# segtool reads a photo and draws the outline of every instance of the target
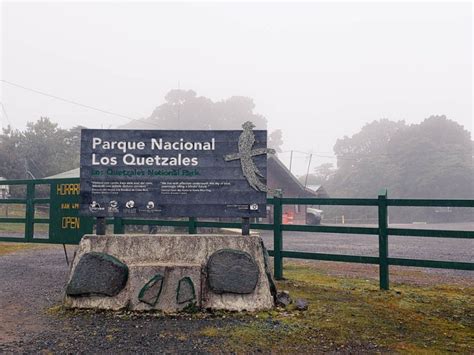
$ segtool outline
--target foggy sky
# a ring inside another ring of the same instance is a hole
[[[269,130],[280,128],[284,134],[284,149],[315,153],[312,167],[325,161],[334,162],[332,148],[337,138],[356,133],[367,122],[382,118],[418,123],[432,114],[444,114],[472,132],[472,4],[406,3],[259,3],[224,4],[170,3],[17,3],[3,2],[1,18],[1,78],[31,88],[134,118],[148,117],[171,88],[193,89],[200,95],[216,100],[238,95],[254,98],[257,112],[267,117]],[[23,128],[26,122],[46,116],[68,128],[80,124],[91,128],[114,127],[126,123],[126,119],[79,107],[2,84],[1,100],[9,118],[0,110],[0,121],[3,127],[10,123],[17,128]],[[307,155],[295,153],[293,166],[300,175],[306,171]],[[289,152],[280,156],[287,161]]]

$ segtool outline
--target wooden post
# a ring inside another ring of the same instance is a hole
[[[273,225],[274,233],[274,275],[275,279],[279,280],[283,280],[283,266],[282,249],[283,245],[282,236],[282,211],[281,194],[273,197],[274,207],[274,221]]]
[[[196,218],[194,217],[189,217],[188,224],[188,233],[191,234],[197,234],[196,222]]]
[[[113,223],[114,228],[113,233],[116,234],[123,234],[124,232],[124,226],[122,222],[122,218],[118,217],[114,217],[114,225]]]
[[[35,208],[34,204],[35,192],[35,185],[32,181],[27,184],[27,189],[25,217],[26,221],[25,230],[25,237],[27,241],[32,241],[34,238],[34,220]]]
[[[97,217],[96,224],[96,234],[99,235],[105,235],[106,233],[106,221],[105,217]]]
[[[388,251],[388,235],[387,230],[388,226],[388,222],[387,195],[387,191],[385,190],[380,192],[378,198],[378,213],[379,235],[379,279],[380,289],[385,290],[389,290],[389,274]]]
[[[248,217],[243,217],[242,220],[242,235],[245,236],[250,234],[250,218]]]

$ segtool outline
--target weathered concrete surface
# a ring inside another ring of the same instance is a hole
[[[266,276],[269,282],[270,288],[270,292],[274,300],[275,302],[276,300],[277,290],[275,282],[273,278],[273,270],[270,264],[269,258],[269,254],[264,244],[263,239],[261,242],[261,246],[263,251],[264,257],[264,263]]]
[[[191,278],[187,277],[185,277],[180,280],[179,279],[177,294],[177,303],[180,304],[192,302],[199,298],[200,301],[200,297],[197,297],[196,292],[196,287],[194,283]]]
[[[139,301],[147,304],[152,307],[154,307],[158,301],[159,297],[160,297],[163,286],[163,276],[160,272],[151,278],[141,289],[138,296]],[[140,287],[140,285],[137,286]]]
[[[184,277],[190,277],[194,285],[196,294],[196,305],[206,309],[220,309],[240,311],[245,310],[252,311],[273,308],[274,302],[270,289],[270,283],[265,270],[264,254],[261,239],[258,235],[242,236],[220,235],[170,235],[108,235],[104,236],[86,235],[82,239],[71,267],[72,272],[76,268],[79,260],[85,253],[92,252],[106,253],[119,259],[129,267],[129,276],[127,284],[123,290],[115,297],[74,297],[65,296],[65,304],[70,307],[113,309],[128,308],[138,310],[159,309],[167,311],[175,311],[185,307],[188,303],[178,304],[177,299],[177,288],[179,281]],[[205,272],[207,263],[212,254],[223,249],[241,250],[251,256],[258,268],[258,280],[254,291],[248,294],[239,294],[227,293],[217,294],[210,289]],[[154,307],[139,301],[138,296],[141,289],[157,273],[164,275],[163,286],[159,300]]]
[[[189,277],[192,281],[195,287],[196,297],[196,306],[200,306],[199,301],[201,294],[201,279],[202,267],[198,264],[158,264],[134,264],[130,266],[130,300],[129,309],[140,311],[151,310],[161,310],[167,312],[178,311],[188,306],[189,302],[178,303],[178,299],[177,294],[179,282],[182,278]],[[155,305],[151,305],[139,300],[139,294],[143,287],[151,278],[158,274],[163,275],[162,287],[158,301]]]

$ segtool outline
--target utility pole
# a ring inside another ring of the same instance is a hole
[[[26,178],[27,180],[32,179],[36,179],[34,175],[33,175],[29,169],[29,166],[27,158],[25,158],[24,161],[25,172]]]
[[[30,179],[28,166],[28,162],[26,158],[24,158],[24,163],[25,175],[26,179]]]
[[[178,120],[178,129],[181,129],[180,122],[180,107],[181,103],[179,99],[178,106],[177,118]],[[180,90],[180,82],[178,79],[178,90]]]
[[[306,189],[307,185],[308,177],[311,163],[312,157],[312,152],[309,157],[308,167],[307,168],[307,172],[305,180],[305,184],[304,186]]]
[[[290,157],[289,169],[291,173],[292,167],[293,151],[294,150],[291,150]]]

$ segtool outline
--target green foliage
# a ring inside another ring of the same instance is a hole
[[[333,177],[335,173],[335,169],[333,163],[324,163],[314,168],[313,173],[309,174],[307,181],[307,185],[322,185],[326,186],[330,182]],[[304,184],[306,179],[306,174],[298,178],[300,182]]]
[[[396,176],[401,184],[390,180],[394,194],[401,197],[424,198],[474,198],[473,179],[474,173],[472,161],[471,138],[469,133],[460,125],[441,116],[433,116],[419,124],[395,134],[387,145],[388,154],[391,161],[391,173]],[[404,182],[404,180],[413,181],[412,185]]]
[[[346,137],[338,139],[334,147],[334,151],[337,157],[337,170],[330,184],[331,189],[330,195],[337,194],[337,196],[352,197],[375,197],[380,189],[387,187],[393,197],[393,181],[400,182],[401,176],[393,176],[394,165],[399,158],[389,155],[389,143],[394,135],[400,132],[407,130],[408,128],[403,121],[393,122],[386,119],[382,119],[365,125],[360,132],[350,137]]]
[[[333,195],[349,197],[374,197],[381,188],[388,188],[391,197],[404,198],[465,198],[474,197],[473,182],[472,146],[470,133],[457,123],[448,119],[444,116],[432,116],[421,123],[408,126],[403,121],[393,122],[386,119],[375,121],[363,127],[361,131],[353,136],[339,139],[334,148],[338,161],[338,168],[330,184],[330,188]]]
[[[197,306],[196,302],[189,302],[181,311],[181,312],[189,314],[196,314],[201,311],[199,307]]]
[[[9,125],[5,130],[4,128],[0,137],[0,176],[6,178],[12,179],[24,177],[24,173],[18,168],[18,163],[21,159],[21,155],[19,151],[21,136],[20,132],[12,129]]]
[[[42,117],[37,121],[28,123],[25,131],[14,130],[9,127],[0,135],[0,176],[10,179],[27,178],[35,177],[40,178],[49,176],[79,167],[80,151],[80,131],[82,127],[78,126],[68,130],[60,128],[48,118]]]
[[[334,149],[337,159],[338,170],[323,184],[331,197],[361,197],[374,198],[381,189],[387,188],[390,198],[474,198],[474,173],[472,155],[472,143],[470,133],[457,123],[442,116],[432,116],[419,124],[407,125],[404,121],[395,122],[384,119],[367,124],[355,135],[337,140]],[[417,220],[428,221],[435,218],[434,209],[405,209],[403,212],[394,208],[391,214],[392,221],[408,222]],[[367,208],[358,208],[328,207],[325,212],[325,217],[336,215],[356,220],[362,217],[366,219],[376,218],[376,210]],[[465,209],[456,211],[448,217],[458,221],[468,218],[469,211]]]

